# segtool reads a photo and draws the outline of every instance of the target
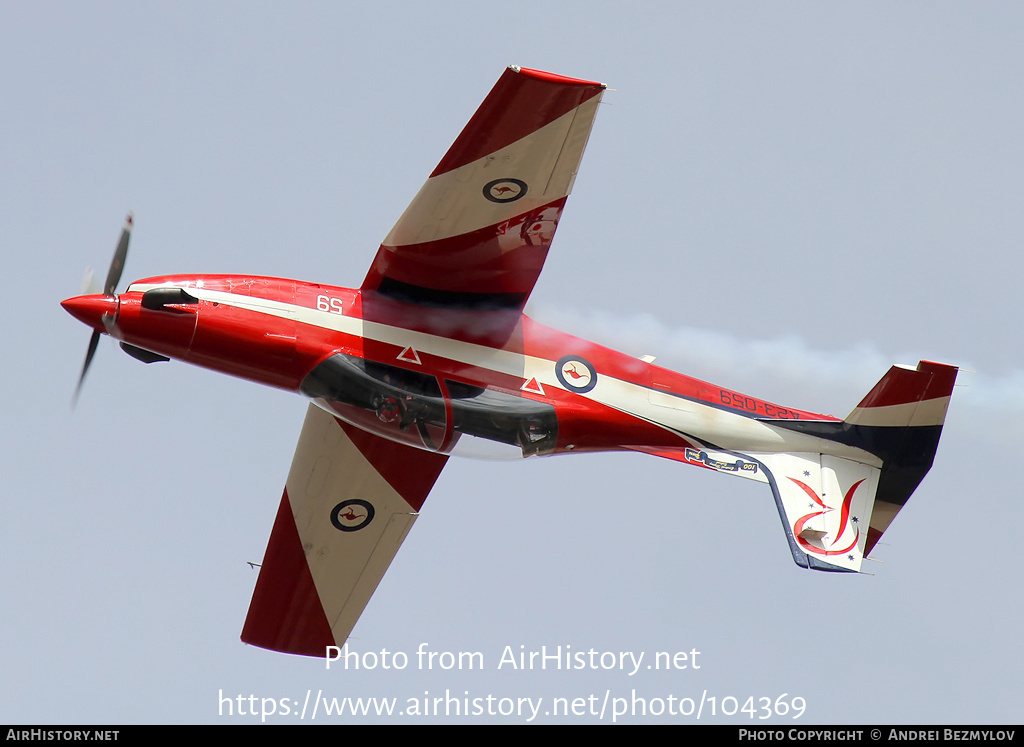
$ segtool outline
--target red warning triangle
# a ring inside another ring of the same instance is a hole
[[[522,391],[526,391],[543,395],[545,395],[542,385],[537,381],[536,377],[532,377],[526,381],[521,388]]]
[[[408,346],[402,350],[396,359],[421,365],[421,361],[416,351],[410,346]]]

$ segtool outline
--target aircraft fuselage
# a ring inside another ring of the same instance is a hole
[[[823,451],[822,440],[771,425],[770,421],[836,419],[776,404],[695,379],[547,327],[516,311],[432,308],[400,302],[371,292],[277,278],[221,275],[174,276],[138,280],[115,300],[103,296],[83,297],[66,302],[73,313],[77,301],[84,321],[136,348],[307,396],[342,419],[385,438],[448,454],[466,434],[520,449],[523,455],[625,449],[651,453],[706,467],[723,469],[706,451],[708,446],[727,451]],[[835,453],[837,445],[827,441],[827,449]]]

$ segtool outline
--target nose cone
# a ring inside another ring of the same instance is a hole
[[[61,302],[62,307],[77,319],[99,332],[108,332],[107,328],[104,322],[104,316],[109,324],[116,319],[118,311],[118,298],[98,294],[74,297]]]

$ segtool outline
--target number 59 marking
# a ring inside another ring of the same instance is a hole
[[[342,314],[343,310],[341,299],[331,297],[324,295],[317,295],[317,310],[333,313]]]

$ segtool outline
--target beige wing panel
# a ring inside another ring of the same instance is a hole
[[[310,404],[242,634],[242,642],[287,653],[323,656],[327,646],[342,646],[396,554],[448,457],[395,443],[360,430]]]
[[[379,248],[362,288],[403,301],[441,307],[522,308],[540,273],[578,169],[605,86],[599,83],[565,77],[539,71],[513,67],[506,70]]]

